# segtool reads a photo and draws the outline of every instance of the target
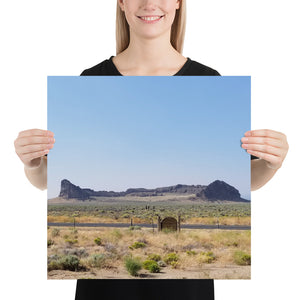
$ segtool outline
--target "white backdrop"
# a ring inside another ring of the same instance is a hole
[[[271,0],[260,1],[256,0],[227,0],[195,1],[189,0],[187,30],[184,55],[216,69],[223,75],[252,75],[252,129],[268,128],[284,132],[288,138],[290,150],[283,166],[266,186],[252,194],[252,281],[215,281],[216,300],[291,299],[299,299],[299,208],[298,172],[299,166],[299,111],[297,103],[299,99],[299,34],[297,30],[300,26],[296,1],[288,0],[284,2]],[[1,195],[0,242],[1,273],[6,278],[2,283],[1,298],[12,299],[20,298],[69,300],[74,299],[76,281],[47,281],[46,266],[46,209],[46,191],[42,192],[30,185],[25,177],[22,164],[15,153],[13,143],[19,131],[31,128],[46,128],[47,75],[79,75],[83,69],[90,67],[115,54],[114,30],[115,18],[115,1],[94,0],[80,1],[75,0],[27,1],[1,1],[0,10],[1,40],[0,72],[1,172]]]

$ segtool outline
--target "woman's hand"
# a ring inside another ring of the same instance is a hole
[[[280,168],[287,154],[289,147],[286,136],[283,133],[267,129],[260,130],[253,130],[245,132],[245,137],[241,138],[242,144],[242,148],[246,149],[248,153],[262,159],[266,162],[266,166],[271,169],[276,170]]]
[[[52,149],[55,141],[53,132],[47,130],[35,129],[31,129],[20,132],[17,138],[14,142],[15,150],[17,154],[21,160],[27,168],[34,168],[39,166],[41,162],[41,157],[48,153],[50,149]]]

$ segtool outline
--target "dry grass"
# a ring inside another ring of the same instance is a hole
[[[180,233],[176,232],[172,233],[152,232],[152,229],[143,228],[140,230],[130,230],[126,228],[83,228],[77,227],[76,229],[63,227],[59,227],[59,233],[53,236],[53,227],[48,228],[48,238],[55,243],[48,248],[48,256],[56,254],[61,255],[71,251],[76,251],[83,248],[86,255],[80,258],[83,265],[87,266],[90,270],[89,276],[94,273],[93,278],[109,278],[113,273],[122,277],[126,275],[123,259],[128,255],[139,258],[143,261],[147,259],[149,254],[157,254],[164,258],[169,253],[175,252],[179,257],[178,263],[172,267],[163,268],[163,272],[156,275],[165,278],[174,278],[179,275],[174,275],[175,269],[182,277],[189,278],[213,278],[217,279],[232,278],[250,278],[250,268],[247,266],[237,266],[234,261],[234,253],[239,250],[251,254],[251,231],[183,229]],[[102,254],[106,256],[105,262],[100,269],[90,268],[90,256],[94,254]],[[128,248],[136,241],[145,243],[146,247],[132,250]],[[209,264],[202,258],[208,253],[212,253],[214,258]],[[94,241],[96,237],[101,237],[101,245],[97,245]],[[59,277],[54,278],[65,278],[65,273],[60,273]],[[228,273],[231,268],[237,269],[232,274]],[[56,271],[51,271],[49,275],[54,274]],[[79,278],[76,273],[73,278]],[[70,241],[77,241],[71,244]]]
[[[118,218],[118,219],[106,217],[88,216],[80,216],[75,218],[76,223],[130,223],[130,219],[126,218]],[[251,226],[251,217],[219,217],[219,225],[234,225]],[[182,222],[182,224],[192,224],[213,225],[217,225],[218,219],[214,217],[210,217],[200,218],[192,217],[194,218],[189,218],[186,222]],[[74,217],[63,216],[47,216],[48,223],[74,223]],[[133,223],[136,224],[149,223],[149,220],[135,217],[133,219]],[[153,221],[156,222],[156,220]]]

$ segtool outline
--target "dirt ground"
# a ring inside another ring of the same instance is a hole
[[[150,273],[145,270],[139,271],[139,276],[135,277],[129,275],[125,268],[101,269],[92,269],[86,272],[78,272],[55,270],[48,272],[48,279],[251,279],[251,266],[242,266],[232,265],[224,267],[209,264],[205,264],[200,268],[191,268],[183,270],[179,270],[168,267],[161,268],[161,273]]]

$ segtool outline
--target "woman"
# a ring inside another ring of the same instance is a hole
[[[82,76],[103,75],[128,76],[132,75],[145,76],[171,76],[200,75],[213,76],[220,75],[217,71],[183,56],[182,52],[185,29],[185,0],[118,0],[117,7],[117,26],[116,30],[117,46],[117,55],[93,67],[82,72]],[[176,298],[211,300],[214,299],[213,280],[119,280],[79,280],[77,284],[76,300],[105,298],[112,299],[162,299],[168,297]],[[246,132],[242,140],[242,146],[250,154],[254,155],[259,159],[251,159],[251,190],[255,190],[267,183],[281,166],[288,150],[288,144],[284,134],[270,130],[255,130]],[[41,189],[45,189],[47,185],[47,159],[46,155],[54,145],[55,141],[53,132],[36,129],[21,131],[15,142],[16,152],[24,164],[25,168],[25,174],[32,184]]]

